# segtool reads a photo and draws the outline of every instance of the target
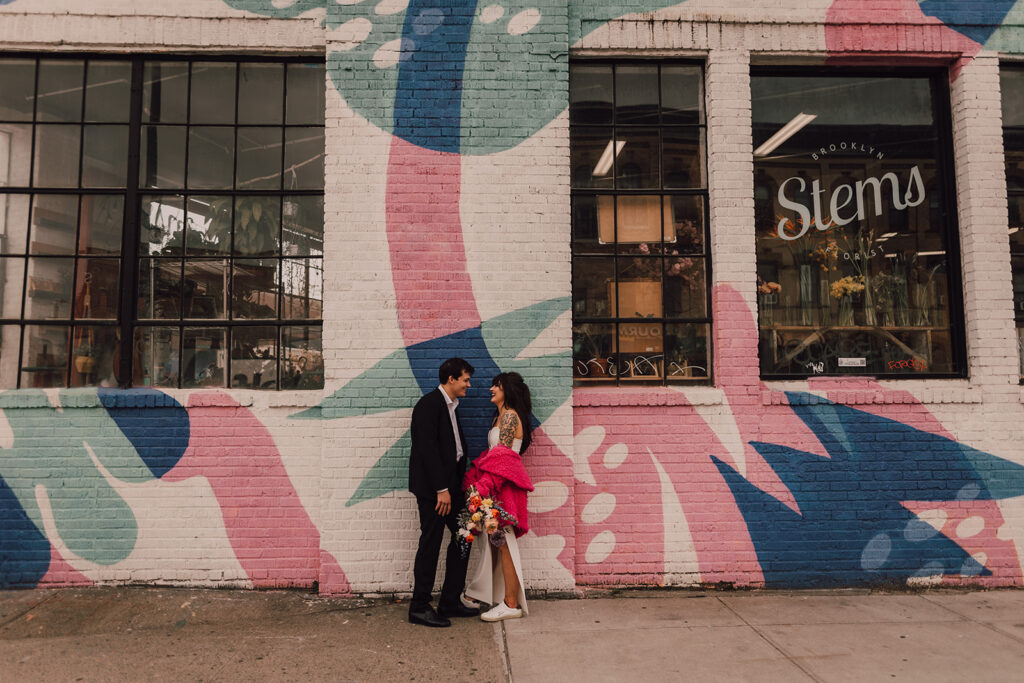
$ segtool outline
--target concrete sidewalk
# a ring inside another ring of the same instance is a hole
[[[1024,679],[1024,591],[937,591],[894,593],[859,591],[770,592],[636,591],[579,600],[531,600],[531,617],[491,626],[476,619],[458,619],[450,629],[430,629],[407,624],[405,601],[325,598],[296,591],[253,591],[156,588],[95,588],[33,591],[0,591],[0,680],[197,680],[514,681],[753,680],[776,681],[953,680],[1016,681]]]

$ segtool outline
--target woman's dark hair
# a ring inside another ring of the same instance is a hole
[[[523,437],[520,453],[524,453],[532,441],[532,425],[531,421],[532,407],[530,390],[521,375],[515,372],[504,372],[494,376],[491,386],[500,386],[504,394],[504,405],[516,412],[523,427]]]
[[[455,357],[447,360],[440,366],[438,375],[440,384],[445,385],[450,377],[458,380],[464,371],[472,377],[475,368],[462,358]]]

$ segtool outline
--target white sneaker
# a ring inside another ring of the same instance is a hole
[[[489,622],[495,622],[507,619],[513,619],[522,617],[523,613],[521,608],[512,608],[506,605],[503,600],[494,607],[481,615],[481,620]]]
[[[473,609],[486,607],[489,606],[472,598],[470,598],[464,593],[460,595],[460,601],[462,605],[468,608]]]

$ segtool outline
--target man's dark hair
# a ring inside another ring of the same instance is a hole
[[[461,377],[462,373],[465,372],[471,376],[475,369],[465,359],[455,357],[447,360],[439,367],[439,384],[445,385],[450,377],[457,379]]]

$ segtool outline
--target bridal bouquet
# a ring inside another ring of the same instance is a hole
[[[458,521],[459,526],[458,533],[460,545],[463,555],[468,554],[472,542],[482,534],[493,535],[503,526],[516,525],[518,522],[515,516],[505,510],[497,500],[482,497],[472,485],[466,492],[467,505],[460,514]]]

